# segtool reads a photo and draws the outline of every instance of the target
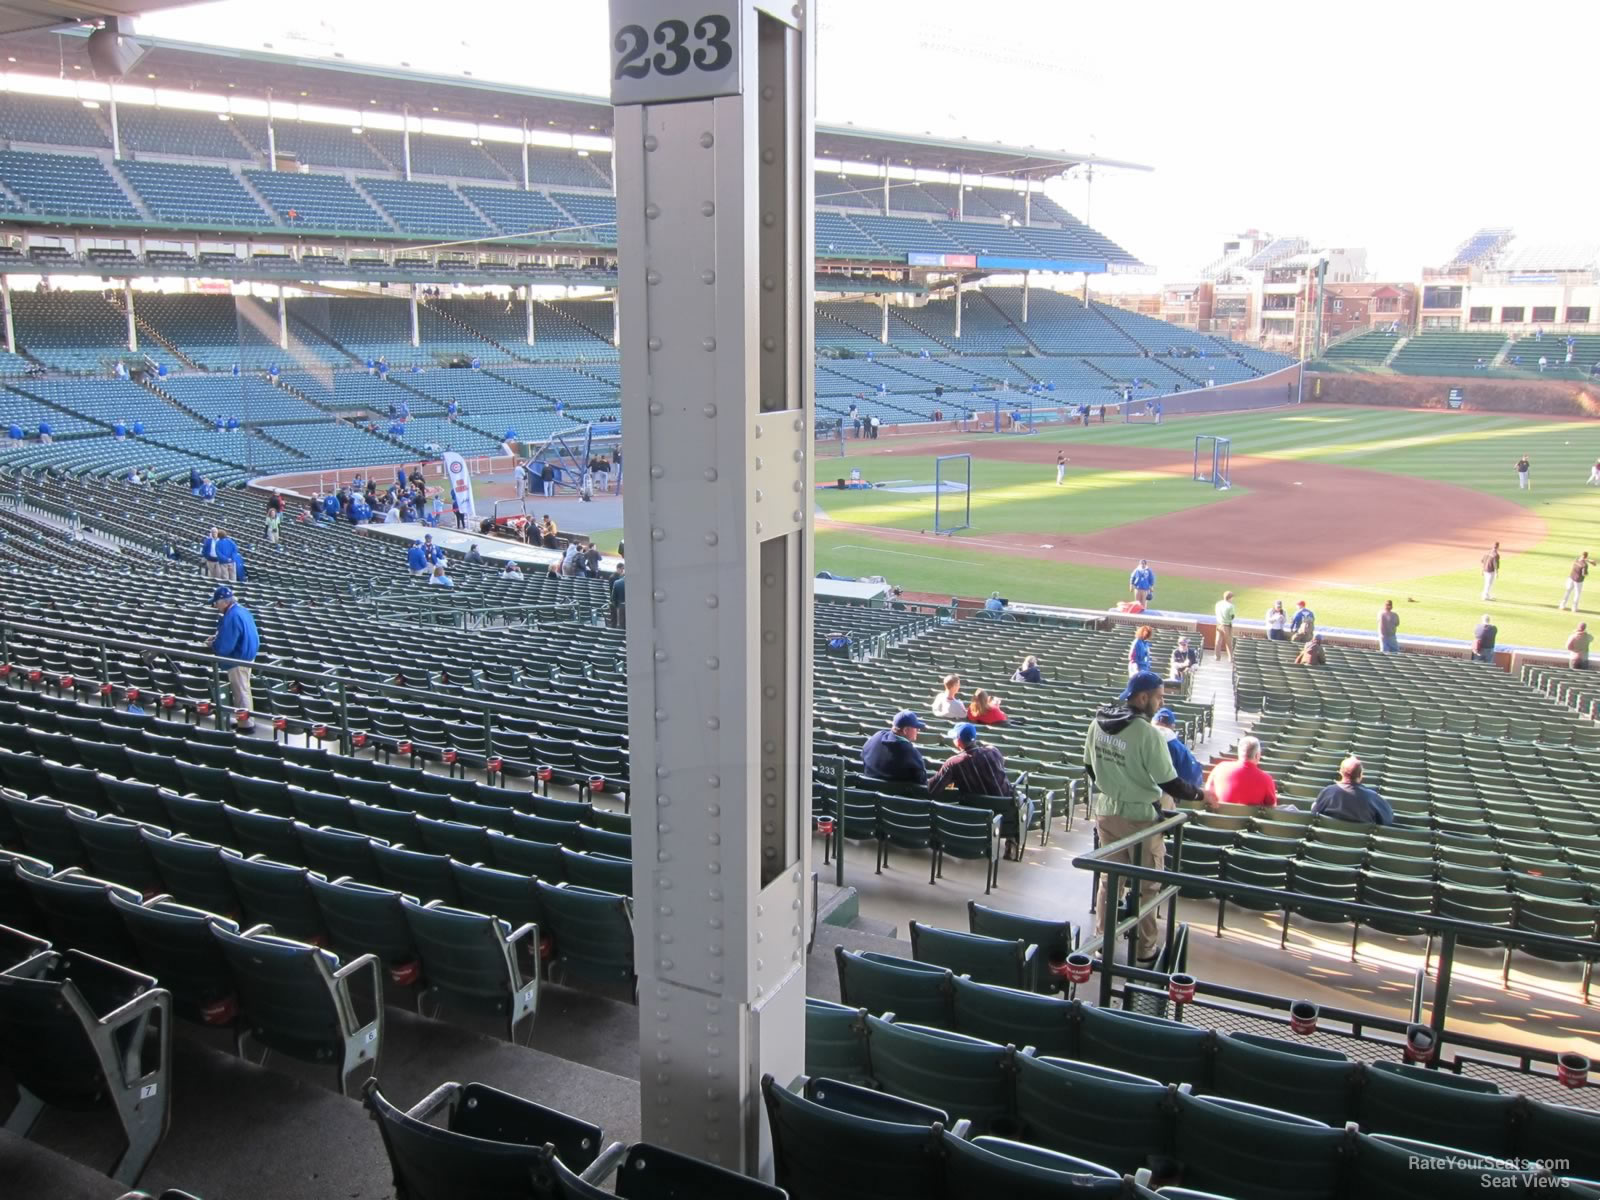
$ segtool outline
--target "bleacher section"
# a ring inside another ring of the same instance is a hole
[[[19,292],[12,295],[17,344],[42,363],[66,371],[103,371],[108,361],[127,353],[126,317],[97,293],[39,293]]]
[[[332,232],[391,232],[391,227],[366,198],[340,176],[246,170],[245,177],[265,198],[283,224],[292,229],[322,230]]]
[[[27,143],[42,146],[72,146],[110,149],[112,142],[93,112],[74,99],[30,96],[7,92],[0,94],[0,134],[8,143]]]
[[[227,168],[146,161],[118,160],[115,165],[139,195],[154,219],[179,224],[241,228],[257,228],[270,219],[259,203]]]
[[[1411,337],[1390,362],[1396,372],[1414,375],[1450,375],[1471,374],[1480,358],[1488,365],[1506,344],[1506,335],[1499,333],[1425,332]]]
[[[87,155],[51,154],[12,150],[0,151],[0,181],[36,212],[73,217],[101,218],[127,222],[139,222],[140,215],[121,186],[108,172],[99,159]]]
[[[572,229],[574,221],[542,192],[517,190],[512,188],[472,185],[461,185],[460,192],[504,234],[518,234],[549,229],[563,229],[562,241],[595,240],[586,232]]]
[[[148,153],[240,161],[253,161],[254,155],[234,132],[234,119],[221,120],[213,113],[128,105],[119,107],[119,126],[123,153]]]
[[[447,184],[360,177],[357,183],[394,221],[397,228],[403,232],[432,235],[439,234],[460,238],[490,236],[493,232]]]
[[[1372,367],[1381,365],[1393,349],[1400,335],[1377,330],[1373,330],[1344,340],[1329,348],[1322,357],[1327,361],[1349,366]]]

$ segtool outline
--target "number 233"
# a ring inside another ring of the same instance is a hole
[[[614,79],[644,79],[653,71],[664,76],[676,76],[687,70],[692,63],[699,71],[719,72],[732,62],[731,23],[725,15],[711,14],[695,20],[692,26],[692,36],[697,45],[691,52],[691,24],[675,19],[664,20],[655,27],[652,41],[662,49],[650,56],[649,51],[653,34],[643,26],[635,24],[623,25],[614,38],[614,48],[619,55],[614,72]]]

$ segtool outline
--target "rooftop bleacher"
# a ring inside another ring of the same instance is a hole
[[[1504,333],[1424,332],[1411,337],[1399,350],[1391,362],[1392,369],[1400,373],[1418,375],[1452,375],[1470,373],[1481,359],[1487,366],[1507,343]]]

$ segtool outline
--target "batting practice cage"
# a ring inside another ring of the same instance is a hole
[[[955,454],[936,457],[935,461],[934,496],[934,520],[932,529],[922,531],[940,534],[951,534],[971,528],[971,454]]]
[[[1193,481],[1209,484],[1219,490],[1226,490],[1231,486],[1230,469],[1231,443],[1230,438],[1211,435],[1197,435],[1195,439]]]
[[[835,417],[820,417],[814,418],[814,457],[843,457],[846,453],[844,442],[844,419]]]

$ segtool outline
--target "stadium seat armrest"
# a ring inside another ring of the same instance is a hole
[[[530,935],[537,941],[538,935],[538,927],[536,923],[527,922],[506,937],[507,945],[514,945]]]
[[[969,1140],[972,1128],[972,1122],[968,1119],[963,1118],[955,1121],[947,1130],[947,1135],[963,1140]]]
[[[101,1018],[100,1024],[115,1039],[121,1031],[131,1026],[138,1026],[137,1032],[128,1038],[121,1055],[122,1082],[125,1088],[144,1080],[166,1075],[171,1057],[171,993],[166,989],[157,987],[142,993]],[[152,1013],[157,1014],[157,1042],[154,1052],[155,1066],[147,1066],[146,1038]]]
[[[441,1084],[407,1111],[407,1116],[418,1121],[428,1122],[442,1108],[453,1100],[463,1087],[460,1083],[451,1081]]]
[[[597,1186],[601,1185],[620,1167],[627,1153],[627,1146],[621,1141],[609,1144],[579,1176],[583,1181]]]

